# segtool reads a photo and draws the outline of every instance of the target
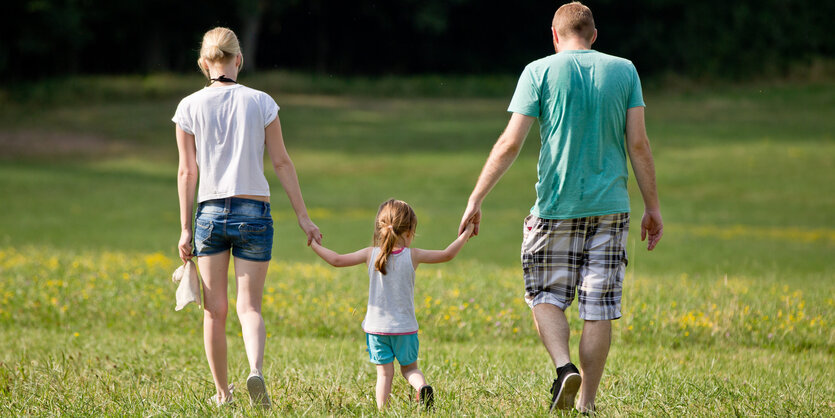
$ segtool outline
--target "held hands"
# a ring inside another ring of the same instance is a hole
[[[663,223],[660,210],[656,209],[657,210],[645,210],[641,223],[641,241],[644,241],[648,237],[649,239],[647,245],[648,251],[652,251],[663,236]]]
[[[481,219],[481,210],[480,205],[469,203],[462,217],[458,232],[459,236],[466,231],[471,226],[471,236],[477,236],[479,232],[479,227]]]
[[[192,243],[193,234],[191,230],[182,230],[180,239],[178,245],[179,255],[181,259],[184,263],[192,258],[192,252],[193,248]]]
[[[320,245],[322,240],[322,235],[318,227],[314,222],[307,217],[299,220],[299,225],[304,232],[307,238],[307,245],[310,246],[311,242],[315,242]]]
[[[458,235],[460,236],[463,235],[467,241],[468,240],[473,236],[473,233],[475,229],[475,224],[471,222],[466,225],[464,231]]]

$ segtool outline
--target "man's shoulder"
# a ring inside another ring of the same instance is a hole
[[[552,64],[556,58],[558,54],[553,54],[534,60],[527,64],[525,68],[528,70],[535,69],[546,67]]]
[[[576,53],[572,54],[571,51],[565,51],[569,53],[561,53],[553,54],[534,60],[527,64],[526,70],[531,71],[538,72],[556,65],[566,64],[566,60],[572,60],[570,57],[578,55]],[[635,68],[631,60],[621,57],[604,53],[594,50],[584,50],[582,55],[597,62],[624,66]]]
[[[598,51],[594,51],[596,52],[595,57],[598,61],[610,63],[617,65],[622,65],[628,67],[634,67],[634,66],[631,60],[621,57],[604,53]]]

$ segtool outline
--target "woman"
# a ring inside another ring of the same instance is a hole
[[[207,86],[183,99],[178,106],[174,118],[179,156],[178,187],[182,233],[178,244],[180,257],[184,262],[197,255],[204,288],[204,345],[217,392],[210,401],[219,406],[231,402],[232,395],[227,376],[227,347],[225,335],[225,323],[228,309],[227,286],[230,252],[233,257],[237,286],[237,312],[251,372],[246,382],[252,404],[264,407],[271,405],[262,373],[263,358],[266,333],[261,311],[262,294],[272,249],[273,230],[269,199],[269,186],[263,172],[264,148],[288,197],[309,245],[312,241],[321,242],[320,230],[309,218],[302,196],[294,166],[285,148],[275,101],[267,94],[236,83],[243,59],[237,37],[230,29],[218,27],[208,31],[203,38],[198,65],[208,80]],[[197,196],[198,205],[194,220],[196,227],[192,232],[192,216],[199,170],[200,181]]]

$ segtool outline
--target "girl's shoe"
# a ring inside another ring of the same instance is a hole
[[[423,385],[420,389],[418,393],[420,405],[425,408],[428,412],[434,408],[434,392],[432,386],[428,385]]]
[[[251,405],[264,408],[270,408],[271,404],[267,391],[265,382],[263,376],[259,370],[253,370],[247,379],[247,387],[250,397]]]
[[[209,398],[208,401],[211,406],[218,407],[229,405],[233,403],[233,397],[234,385],[229,385],[229,396],[225,400],[221,401],[218,394],[216,394]]]

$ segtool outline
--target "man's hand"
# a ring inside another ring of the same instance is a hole
[[[663,224],[660,210],[646,210],[641,221],[641,241],[644,241],[648,236],[647,250],[652,251],[663,236]]]
[[[472,224],[473,226],[472,236],[477,236],[479,232],[479,227],[481,219],[481,210],[480,205],[477,206],[472,204],[468,204],[468,206],[463,215],[459,228],[458,235],[460,235],[466,231],[468,225]]]

